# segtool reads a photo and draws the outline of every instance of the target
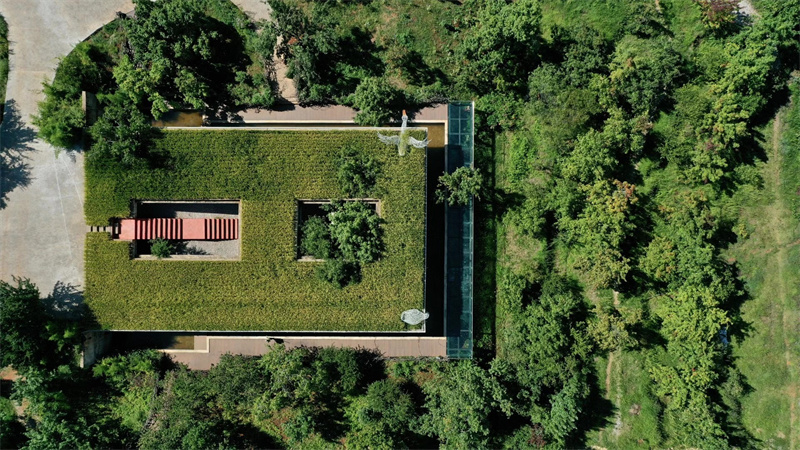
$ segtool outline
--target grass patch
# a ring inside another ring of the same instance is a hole
[[[746,283],[751,297],[742,305],[742,317],[746,328],[733,336],[736,363],[751,388],[751,392],[742,398],[742,415],[746,430],[764,443],[777,448],[791,446],[791,432],[797,433],[797,418],[792,419],[791,402],[797,402],[798,388],[798,336],[800,332],[798,300],[800,296],[796,283],[800,275],[800,215],[797,199],[797,187],[800,183],[800,154],[796,148],[800,134],[800,108],[796,94],[793,105],[779,114],[775,120],[763,130],[765,151],[769,156],[769,160],[758,166],[764,181],[763,188],[743,189],[739,199],[742,205],[740,219],[750,235],[731,248],[726,256],[738,264],[742,278]]]
[[[86,217],[89,224],[104,225],[110,217],[129,216],[130,199],[242,199],[242,261],[145,261],[129,259],[129,243],[111,241],[106,233],[89,233],[86,246],[86,302],[103,329],[249,330],[405,330],[399,316],[404,309],[423,307],[425,183],[425,152],[415,150],[400,158],[395,149],[380,144],[373,131],[170,131],[165,132],[154,144],[152,151],[170,161],[169,168],[124,169],[115,163],[88,158],[86,166]],[[336,180],[334,154],[347,143],[356,146],[375,158],[384,169],[376,184],[384,224],[386,252],[379,261],[364,265],[362,282],[340,289],[317,279],[313,271],[319,263],[296,261],[296,200],[339,198],[344,197]]]
[[[625,26],[625,22],[630,14],[632,8],[636,1],[624,2],[601,0],[546,0],[541,2],[543,35],[549,36],[554,27],[561,27],[568,28],[581,25],[585,25],[598,31],[608,40],[612,40],[623,32]]]
[[[662,438],[659,424],[661,407],[652,391],[652,381],[646,367],[646,357],[644,352],[614,351],[610,365],[608,358],[599,358],[596,368],[601,386],[610,388],[610,392],[606,392],[607,397],[616,407],[615,413],[607,418],[607,425],[598,431],[589,433],[587,437],[592,446],[608,448],[657,448],[661,446]]]

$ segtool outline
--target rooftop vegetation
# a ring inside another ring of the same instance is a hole
[[[414,150],[402,158],[380,143],[373,131],[210,131],[167,131],[155,139],[151,151],[153,161],[161,161],[154,167],[129,167],[112,158],[88,158],[86,166],[86,215],[88,224],[105,225],[111,217],[129,217],[131,199],[242,199],[242,259],[234,262],[186,261],[138,261],[129,258],[129,243],[111,241],[105,233],[88,235],[86,251],[86,302],[101,327],[113,329],[272,330],[405,330],[398,314],[408,308],[423,308],[425,181],[425,151]],[[362,261],[360,281],[342,289],[318,279],[314,273],[320,262],[297,261],[297,200],[347,198],[337,179],[337,152],[346,147],[358,149],[382,167],[374,182],[381,209],[384,250],[377,261],[358,259],[357,250],[340,242],[339,251],[351,251],[353,261]]]

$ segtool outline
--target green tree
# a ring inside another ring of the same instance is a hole
[[[358,111],[354,120],[358,125],[384,126],[390,123],[392,119],[396,117],[404,101],[403,93],[392,85],[388,79],[373,77],[364,79],[358,86],[353,94],[347,98],[347,102]]]
[[[103,98],[104,107],[102,113],[95,124],[91,126],[90,133],[94,142],[88,157],[97,158],[105,157],[121,162],[124,166],[132,167],[142,162],[148,149],[153,131],[149,120],[128,98],[116,95]]]
[[[73,97],[55,85],[44,83],[43,88],[45,99],[38,103],[38,114],[33,117],[32,123],[38,127],[38,135],[44,140],[54,146],[64,148],[71,148],[79,142],[81,135],[81,131],[85,124],[85,114],[82,110],[80,96]]]
[[[328,204],[328,214],[330,234],[340,256],[345,262],[364,264],[372,262],[378,259],[384,251],[382,221],[371,205],[360,201],[351,201],[345,202],[339,201]]]
[[[682,59],[671,41],[664,37],[645,39],[628,36],[618,42],[615,52],[610,65],[610,73],[609,78],[612,90],[622,99],[626,109],[635,115],[644,115],[648,117],[653,117],[663,101],[669,97],[671,91],[682,75]]]
[[[436,193],[436,199],[438,203],[447,202],[450,206],[461,205],[467,205],[472,198],[480,199],[483,189],[483,177],[479,171],[472,168],[460,167],[451,173],[446,173],[439,177],[439,184]]]
[[[384,449],[407,448],[412,447],[410,439],[414,435],[410,428],[416,419],[416,406],[411,395],[404,391],[394,380],[382,380],[371,384],[368,389],[366,395],[356,398],[348,407],[345,414],[351,422],[351,430],[347,438],[347,447],[358,449],[372,449],[379,448]]]
[[[592,345],[587,332],[586,314],[580,294],[565,278],[550,275],[541,285],[532,285],[522,277],[508,274],[501,281],[498,294],[510,316],[510,323],[503,332],[504,350],[495,362],[493,368],[508,386],[509,391],[518,392],[514,407],[515,412],[529,419],[532,425],[543,430],[535,437],[562,448],[577,429],[589,391],[587,376],[592,369]]]
[[[457,69],[457,83],[469,91],[484,95],[490,92],[522,91],[530,73],[539,61],[540,35],[539,28],[541,17],[540,8],[538,0],[524,0],[511,2],[504,0],[490,0],[479,2],[471,2],[467,4],[474,12],[464,18],[464,26],[467,30],[456,51],[458,64]]]
[[[92,367],[93,376],[104,378],[109,385],[121,391],[127,387],[131,380],[145,374],[155,374],[159,371],[162,364],[163,354],[154,350],[146,350],[144,351],[136,351],[123,355],[104,358]]]
[[[595,309],[596,320],[591,322],[588,330],[597,348],[607,351],[613,351],[619,349],[626,349],[633,348],[638,344],[635,336],[632,332],[631,328],[640,322],[642,318],[641,310],[635,310],[623,307],[618,309],[612,305],[604,305],[598,304]]]
[[[570,240],[577,244],[580,252],[577,256],[575,266],[584,273],[588,281],[594,286],[600,288],[616,287],[626,279],[628,273],[631,269],[630,258],[624,254],[626,240],[635,227],[631,209],[638,199],[635,193],[635,186],[626,182],[600,180],[591,185],[581,187],[586,194],[585,206],[576,219],[562,219],[559,224]]]
[[[421,418],[422,430],[432,436],[437,437],[443,446],[455,448],[468,448],[472,449],[491,448],[492,428],[494,423],[491,419],[493,412],[502,409],[504,415],[510,415],[510,404],[503,386],[485,370],[470,360],[452,364],[442,376],[425,384],[423,388],[426,394],[425,408],[429,411]]]
[[[51,342],[45,338],[45,325],[48,319],[40,300],[38,288],[27,279],[15,278],[12,284],[0,280],[0,346],[2,350],[0,354],[0,365],[13,367],[20,372],[50,366],[54,359],[54,349]]]
[[[244,52],[244,38],[232,27],[206,14],[206,3],[193,0],[175,0],[163,2],[153,2],[145,0],[134,0],[135,17],[124,22],[125,29],[130,51],[122,57],[114,72],[114,76],[122,91],[137,104],[148,102],[152,105],[151,112],[156,119],[169,109],[169,104],[186,105],[198,109],[217,109],[229,102],[228,87],[236,83],[236,73],[245,70],[247,62]]]
[[[52,83],[43,83],[44,100],[38,102],[38,114],[33,117],[33,122],[39,129],[39,136],[48,143],[57,147],[70,148],[79,143],[85,123],[85,115],[81,106],[81,92],[106,92],[113,88],[113,80],[110,74],[111,62],[103,50],[88,42],[79,44],[65,57],[60,62]]]
[[[727,27],[733,25],[737,19],[737,13],[739,9],[739,3],[735,0],[695,0],[695,4],[699,6],[701,10],[703,23],[710,28],[715,30]]]

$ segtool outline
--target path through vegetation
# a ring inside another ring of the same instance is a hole
[[[784,281],[791,277],[787,270],[788,258],[788,247],[793,240],[790,226],[791,220],[789,211],[782,187],[781,167],[783,166],[783,156],[781,150],[781,139],[784,130],[782,114],[779,113],[773,121],[772,137],[771,141],[772,151],[770,156],[772,160],[772,166],[767,174],[771,177],[770,183],[775,193],[775,207],[769,209],[773,226],[773,238],[776,245],[775,251],[776,271],[778,280]],[[776,286],[777,301],[775,306],[781,308],[782,324],[783,331],[784,357],[787,368],[791,373],[792,360],[790,340],[791,326],[789,322],[791,314],[791,297],[785,282],[779,282]],[[789,448],[795,448],[793,424],[797,421],[795,407],[797,393],[796,384],[790,377],[790,382],[787,386],[786,393],[789,403],[790,419]]]
[[[792,214],[792,194],[795,189],[797,163],[793,160],[796,150],[788,146],[786,135],[794,131],[785,123],[787,110],[783,110],[766,130],[765,146],[770,159],[763,166],[764,189],[753,194],[742,210],[742,219],[750,233],[750,237],[731,249],[742,270],[742,274],[748,285],[751,296],[742,309],[747,335],[735,351],[739,366],[753,391],[742,402],[745,427],[764,444],[793,449],[800,443],[797,410],[799,381],[797,371],[797,356],[793,351],[797,331],[798,291],[796,286],[798,275],[797,261],[800,256],[800,249],[795,243],[800,233],[796,216]]]

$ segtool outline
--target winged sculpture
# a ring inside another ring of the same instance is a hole
[[[404,156],[409,145],[415,148],[425,148],[428,144],[430,140],[426,139],[421,141],[411,136],[410,135],[407,129],[408,117],[405,110],[403,110],[401,129],[399,135],[386,136],[378,132],[378,136],[381,142],[388,145],[393,145],[397,146],[399,156]]]

